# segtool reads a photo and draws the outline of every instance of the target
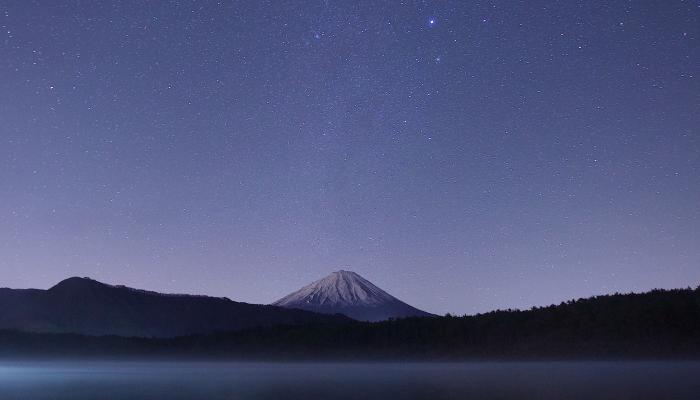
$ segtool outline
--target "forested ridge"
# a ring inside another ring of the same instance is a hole
[[[697,358],[700,354],[700,288],[689,289],[657,290],[640,294],[615,294],[570,301],[546,307],[536,307],[529,310],[502,310],[469,316],[452,316],[400,319],[374,323],[359,322],[322,323],[291,326],[278,326],[167,339],[95,337],[66,334],[37,334],[8,331],[0,332],[0,357],[33,356],[166,357],[281,359],[419,359],[442,360],[477,359],[560,359],[583,358]]]

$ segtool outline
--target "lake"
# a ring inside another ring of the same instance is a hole
[[[259,399],[431,399],[696,399],[700,398],[700,362],[476,362],[454,363],[294,363],[216,362],[0,362],[0,399],[64,400],[101,399],[177,399],[236,400]]]

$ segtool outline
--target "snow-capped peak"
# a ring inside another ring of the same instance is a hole
[[[339,270],[277,301],[272,305],[285,306],[304,304],[313,304],[325,306],[373,306],[388,302],[397,301],[394,297],[385,292],[358,274],[351,271]]]
[[[357,320],[366,321],[379,321],[391,318],[401,318],[414,316],[425,317],[433,315],[415,308],[393,297],[358,274],[352,271],[340,270],[306,286],[295,292],[273,303],[273,305],[288,308],[296,308],[320,313],[333,314],[340,313]]]

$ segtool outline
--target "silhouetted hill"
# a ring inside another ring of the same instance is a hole
[[[108,335],[158,337],[167,337],[237,330],[254,327],[285,324],[320,323],[347,320],[342,316],[332,316],[278,307],[235,302],[228,299],[199,296],[162,294],[120,286],[111,286],[86,278],[68,278],[48,290],[28,290],[0,289],[0,329],[52,333],[75,333],[87,335]]]
[[[420,318],[416,317],[373,323],[355,321],[306,325],[261,327],[234,332],[166,339],[148,339],[108,337],[99,338],[70,335],[42,335],[0,331],[0,356],[41,356],[166,357],[299,359],[303,358],[360,359],[558,359],[585,358],[700,358],[700,289],[658,290],[642,294],[619,294],[572,301],[552,306],[524,311],[505,310],[472,316]]]

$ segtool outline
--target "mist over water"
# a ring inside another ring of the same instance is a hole
[[[4,362],[0,363],[0,400],[25,399],[79,400],[86,399],[184,399],[331,399],[564,399],[696,399],[700,390],[700,362],[528,362],[510,363],[486,362],[452,363],[272,363],[144,362]]]

